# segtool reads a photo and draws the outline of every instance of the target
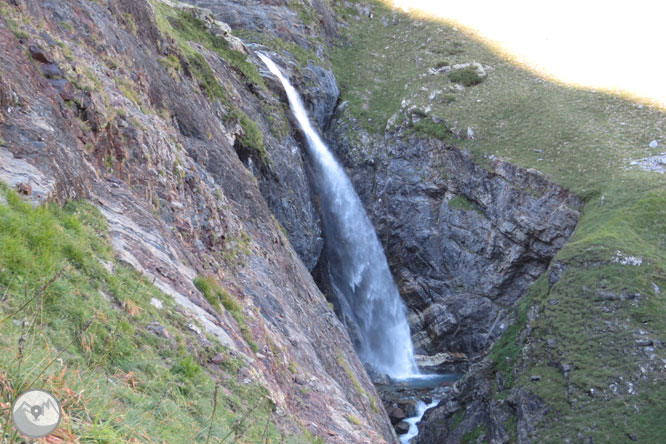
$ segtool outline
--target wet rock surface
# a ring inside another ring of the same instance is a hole
[[[582,204],[576,196],[534,171],[528,171],[497,159],[489,159],[483,167],[473,161],[469,155],[443,142],[390,133],[381,138],[360,131],[360,136],[349,139],[350,126],[342,110],[333,121],[327,137],[346,167],[376,227],[387,254],[390,266],[410,313],[410,323],[420,365],[443,369],[461,368],[463,363],[483,354],[509,325],[508,311],[502,308],[512,305],[547,267],[551,259],[564,244],[574,230]]]

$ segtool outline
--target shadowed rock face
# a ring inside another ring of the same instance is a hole
[[[551,259],[564,244],[574,230],[581,206],[578,198],[534,171],[527,171],[508,163],[491,159],[487,169],[473,162],[469,155],[441,142],[390,135],[383,139],[367,135],[357,138],[361,144],[346,139],[346,125],[334,120],[327,137],[345,165],[376,227],[403,297],[409,308],[413,340],[422,365],[442,366],[468,360],[483,353],[508,325],[508,309],[539,275],[545,271]]]

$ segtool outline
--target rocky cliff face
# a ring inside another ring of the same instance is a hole
[[[323,128],[329,120],[339,97],[338,86],[332,71],[325,58],[323,46],[336,37],[336,23],[327,5],[322,2],[313,2],[312,6],[286,2],[268,3],[192,0],[187,2],[211,12],[211,17],[224,23],[246,38],[247,44],[251,49],[250,58],[260,71],[264,70],[262,62],[254,55],[254,51],[264,51],[269,53],[294,81],[318,125]],[[286,230],[292,244],[308,268],[312,269],[317,261],[323,245],[319,217],[312,203],[312,198],[306,178],[299,143],[290,134],[286,134],[286,139],[280,142],[284,148],[271,154],[272,165],[269,171],[255,171],[261,191],[273,213]],[[278,83],[269,83],[273,97],[260,97],[271,103],[268,126],[275,132],[286,131],[284,111],[288,110],[286,99],[278,100],[283,94]],[[270,116],[273,111],[278,109],[278,116]],[[319,23],[314,25],[315,16]]]
[[[258,5],[232,8],[225,2],[213,3],[214,14],[178,3],[142,0],[72,0],[54,3],[31,0],[16,0],[2,4],[0,61],[0,180],[23,190],[36,203],[48,200],[90,199],[107,218],[117,256],[145,275],[195,316],[204,328],[247,365],[248,377],[265,385],[275,403],[280,424],[288,431],[305,429],[332,442],[394,442],[394,434],[344,330],[307,271],[316,263],[321,249],[320,231],[297,140],[293,137],[275,84],[258,73],[253,54],[233,34],[242,19],[293,37],[305,26],[300,17],[285,5]],[[306,97],[322,126],[337,99],[337,86],[328,68],[308,61],[303,68],[287,50],[279,61],[304,74]],[[191,283],[196,275],[210,275],[240,303],[248,326],[245,332],[229,312],[216,310]],[[326,36],[335,32],[324,3],[314,3],[314,11],[297,1],[299,10],[324,17],[320,25],[309,25],[310,34]],[[229,20],[233,31],[219,21]]]
[[[443,142],[409,136],[407,131],[388,132],[384,137],[371,135],[356,127],[343,108],[333,121],[328,136],[332,145],[343,160],[368,210],[386,250],[392,270],[409,309],[413,337],[422,366],[451,368],[485,354],[498,336],[507,328],[511,320],[509,308],[546,269],[551,259],[564,244],[574,230],[581,206],[579,198],[534,171],[528,171],[497,159],[488,159],[484,167],[474,162],[469,155]]]

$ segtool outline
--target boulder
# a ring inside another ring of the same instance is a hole
[[[402,435],[408,433],[410,428],[410,424],[405,421],[400,421],[399,423],[395,425],[394,429],[398,435]]]
[[[404,411],[407,418],[416,416],[417,412],[417,399],[407,399],[405,400],[401,400],[396,403],[398,407]]]
[[[395,425],[404,420],[407,416],[402,408],[395,406],[393,406],[387,410],[387,413],[392,424]]]
[[[163,326],[157,322],[151,322],[153,323],[149,323],[146,327],[147,330],[156,335],[166,339],[170,338],[170,335],[167,329]]]

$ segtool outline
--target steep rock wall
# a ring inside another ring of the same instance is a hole
[[[247,377],[266,386],[277,408],[278,421],[286,431],[306,430],[331,442],[393,442],[395,438],[373,388],[352,348],[349,338],[273,217],[268,204],[283,221],[301,255],[316,261],[318,226],[296,142],[280,109],[278,96],[212,49],[203,40],[193,37],[187,46],[165,30],[166,23],[179,27],[180,8],[144,0],[72,0],[56,3],[21,0],[5,4],[0,22],[0,135],[1,180],[15,187],[27,184],[35,192],[26,197],[37,202],[89,198],[107,218],[113,244],[120,259],[136,268],[195,316],[204,329],[245,362]],[[253,342],[228,312],[216,310],[191,283],[197,274],[212,275],[241,305]],[[247,139],[253,129],[248,120],[255,122],[264,139],[262,146]],[[272,125],[284,125],[286,132],[271,132]],[[217,84],[224,96],[213,95]]]

